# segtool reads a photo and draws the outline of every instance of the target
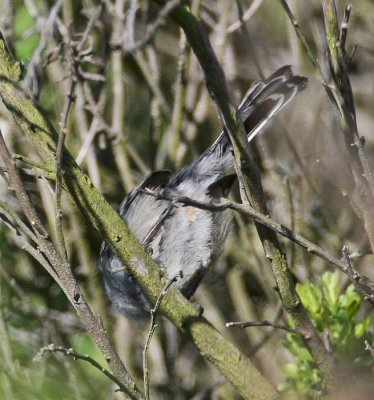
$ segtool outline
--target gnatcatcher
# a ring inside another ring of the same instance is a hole
[[[209,149],[198,158],[174,175],[168,171],[153,172],[148,176],[124,199],[119,209],[119,213],[133,233],[170,278],[182,271],[182,278],[176,281],[176,285],[187,298],[192,296],[212,261],[219,255],[229,230],[230,219],[225,212],[213,212],[153,197],[145,193],[143,189],[148,188],[161,191],[172,196],[184,196],[198,201],[209,202],[227,195],[235,178],[234,161],[231,145],[226,133],[223,132]],[[307,79],[300,76],[294,76],[290,66],[283,66],[265,80],[259,82],[250,89],[239,106],[240,113],[250,142],[269,120],[307,86]],[[114,309],[130,319],[141,319],[148,316],[153,304],[143,290],[127,270],[112,273],[122,267],[121,261],[105,242],[101,250],[101,265],[106,291]]]

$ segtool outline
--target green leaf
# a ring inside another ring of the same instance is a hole
[[[314,285],[310,283],[306,283],[303,285],[297,284],[296,289],[304,305],[308,310],[312,314],[316,316],[320,314],[322,310],[321,306],[322,300],[322,293],[319,288]]]
[[[360,308],[362,302],[362,298],[356,291],[353,286],[354,285],[349,285],[344,295],[341,296],[341,305],[343,309],[344,314],[349,318],[352,319],[356,316]]]
[[[321,278],[323,294],[324,294],[325,298],[331,309],[335,307],[338,301],[340,291],[339,282],[339,273],[340,272],[336,271],[333,273],[327,272],[323,274],[322,278]]]

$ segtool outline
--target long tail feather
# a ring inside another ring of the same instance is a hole
[[[307,84],[307,79],[300,76],[293,76],[291,67],[287,65],[282,67],[267,79],[256,85],[248,91],[239,107],[248,137],[248,141],[251,141],[261,130],[269,120],[294,98],[300,91],[306,88]]]
[[[280,68],[276,71],[268,78],[255,84],[247,93],[239,106],[239,110],[247,133],[248,141],[250,141],[263,129],[267,122],[296,96],[301,91],[307,87],[307,79],[301,76],[293,75],[291,67],[287,65]],[[189,165],[181,170],[172,180],[173,184],[180,182],[188,178],[198,182],[203,182],[208,183],[207,177],[211,177],[211,183],[221,178],[229,173],[233,173],[233,158],[230,151],[231,145],[226,133],[222,132],[213,145],[202,154],[199,158]]]

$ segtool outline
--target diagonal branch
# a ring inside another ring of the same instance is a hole
[[[188,197],[178,196],[170,196],[162,192],[151,190],[147,188],[143,192],[156,198],[169,200],[173,202],[184,204],[205,210],[222,212],[229,209],[235,211],[252,219],[262,225],[276,232],[302,247],[308,252],[317,256],[322,259],[330,265],[338,268],[345,273],[361,295],[374,306],[374,283],[372,283],[366,278],[360,275],[351,265],[351,259],[348,264],[347,253],[344,249],[343,252],[345,262],[334,257],[325,250],[302,236],[291,229],[273,220],[269,217],[257,211],[252,207],[248,205],[244,205],[222,198],[220,199],[219,203],[209,203],[197,201]]]

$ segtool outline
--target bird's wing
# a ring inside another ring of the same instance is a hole
[[[136,187],[128,194],[121,204],[119,208],[119,213],[122,218],[125,216],[127,211],[132,203],[140,196],[148,196],[141,191],[146,188],[153,189],[158,189],[162,188],[169,182],[173,172],[166,170],[162,170],[160,171],[156,171],[151,173]]]

